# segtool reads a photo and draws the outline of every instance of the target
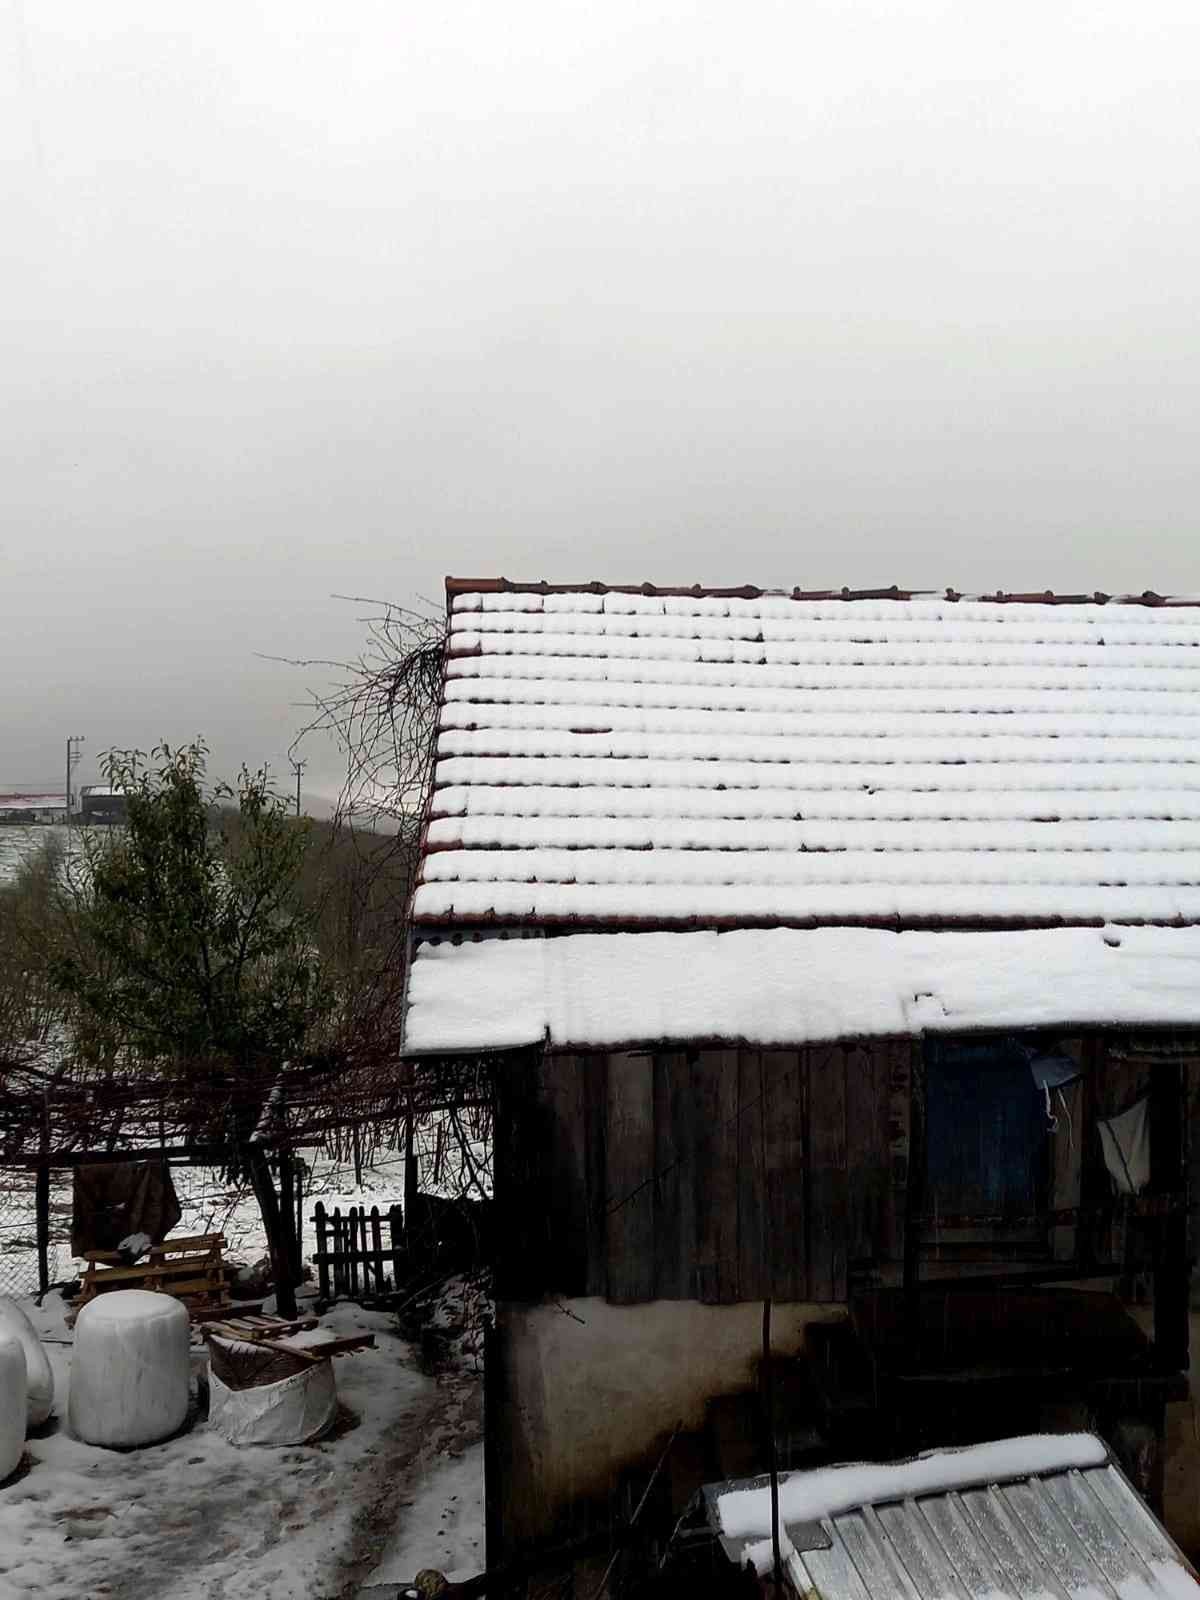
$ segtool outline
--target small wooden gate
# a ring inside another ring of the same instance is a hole
[[[365,1207],[351,1207],[344,1213],[338,1206],[330,1213],[318,1200],[313,1216],[318,1246],[312,1258],[317,1267],[320,1297],[328,1301],[344,1295],[352,1298],[385,1294],[397,1285],[405,1260],[402,1208],[397,1203],[382,1214],[376,1205],[368,1212]],[[384,1243],[385,1224],[388,1239]]]

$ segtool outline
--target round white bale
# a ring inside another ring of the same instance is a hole
[[[24,1450],[27,1408],[26,1389],[26,1364],[24,1348],[17,1336],[0,1328],[0,1481],[7,1479],[19,1464]]]
[[[72,1431],[84,1442],[105,1447],[130,1447],[154,1443],[174,1433],[184,1422],[188,1408],[190,1324],[186,1307],[170,1295],[137,1289],[104,1293],[83,1306],[76,1321],[67,1415]]]
[[[22,1307],[11,1296],[0,1296],[0,1331],[13,1335],[21,1344],[25,1354],[27,1378],[27,1426],[36,1428],[48,1419],[52,1408],[54,1396],[54,1379],[49,1360],[36,1331]]]

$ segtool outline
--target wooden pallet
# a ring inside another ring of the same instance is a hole
[[[206,1320],[201,1331],[206,1338],[212,1335],[260,1345],[314,1362],[374,1347],[374,1334],[342,1336],[311,1346],[296,1346],[282,1342],[291,1334],[319,1327],[317,1316],[308,1315],[289,1320],[265,1314],[243,1314],[227,1315],[219,1320]]]
[[[131,1266],[122,1265],[120,1253],[101,1251],[88,1252],[79,1296],[68,1315],[68,1324],[73,1323],[83,1305],[101,1294],[115,1290],[132,1289],[168,1293],[184,1302],[190,1314],[220,1312],[232,1304],[228,1291],[229,1272],[223,1260],[224,1238],[220,1233],[173,1238],[150,1248],[145,1260]]]

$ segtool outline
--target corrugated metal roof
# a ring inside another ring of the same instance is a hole
[[[1115,1465],[1109,1460],[1102,1465],[1030,1474],[1022,1479],[949,1488],[936,1493],[866,1502],[814,1523],[787,1527],[785,1571],[792,1589],[809,1600],[1068,1600],[1198,1600],[1200,1587],[1188,1563]],[[762,1569],[760,1541],[723,1539],[728,1554],[740,1566],[753,1544]],[[716,1502],[729,1486],[717,1485],[704,1490],[711,1520],[717,1524]]]

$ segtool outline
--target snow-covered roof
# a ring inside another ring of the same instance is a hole
[[[1200,607],[1124,600],[1043,603],[943,597],[797,598],[784,594],[452,587],[449,642],[433,801],[414,909],[417,924],[630,927],[868,924],[911,926],[1200,921]]]
[[[868,1595],[904,1595],[910,1600],[940,1600],[947,1595],[1035,1600],[1051,1594],[1101,1600],[1198,1600],[1200,1589],[1185,1558],[1110,1460],[1106,1448],[1093,1434],[1028,1436],[933,1453],[900,1463],[850,1465],[780,1475],[781,1555],[789,1592],[832,1600],[861,1600]],[[771,1493],[768,1479],[705,1487],[704,1500],[709,1521],[732,1560],[765,1574],[772,1564]]]
[[[449,581],[450,631],[431,803],[412,914],[421,942],[410,970],[406,1040],[410,1051],[499,1049],[543,1040],[560,1049],[696,1039],[781,1046],[825,1039],[1051,1025],[1200,1025],[1200,926],[1200,861],[1200,604],[1153,597],[942,597],[893,592],[856,595],[520,586]],[[498,929],[539,937],[501,940]]]
[[[1115,927],[967,932],[892,932],[872,928],[752,929],[735,931],[578,933],[555,936],[424,941],[417,948],[409,976],[406,1046],[411,1053],[476,1052],[545,1043],[552,1049],[620,1048],[691,1041],[763,1047],[874,1037],[1031,1028],[1200,1026],[1200,928]]]
[[[66,809],[66,796],[62,793],[40,792],[23,794],[0,794],[0,812],[17,812]]]

